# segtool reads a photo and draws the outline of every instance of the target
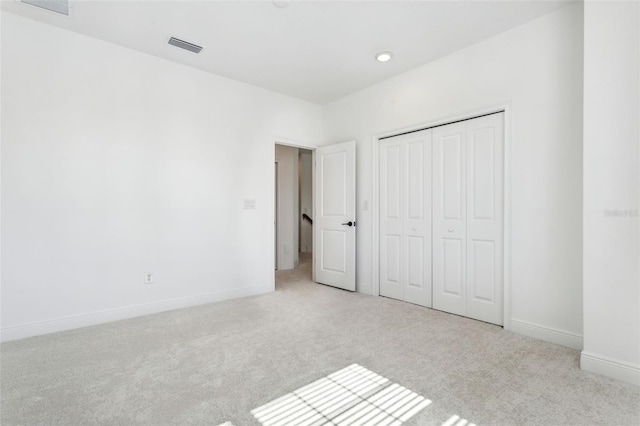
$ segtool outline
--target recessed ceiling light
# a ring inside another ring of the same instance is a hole
[[[377,61],[382,62],[386,62],[392,59],[392,52],[386,51],[377,53],[375,57]]]

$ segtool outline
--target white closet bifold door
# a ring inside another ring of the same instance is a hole
[[[381,142],[380,149],[380,295],[390,297],[424,306],[431,307],[431,139],[432,130],[425,130],[387,139]]]
[[[380,144],[380,295],[389,297],[496,324],[503,325],[503,154],[504,134],[503,113],[498,113],[385,139]]]
[[[436,128],[433,134],[433,308],[500,325],[503,323],[503,114],[494,114]]]
[[[467,208],[466,185],[466,121],[439,127],[433,129],[433,308],[460,315],[466,315],[466,262],[466,224]]]
[[[466,178],[467,194],[467,269],[466,273],[467,285],[467,316],[476,319],[496,324],[503,325],[503,178],[504,172],[503,145],[504,135],[503,114],[494,114],[489,116],[481,117],[467,122],[467,174]]]

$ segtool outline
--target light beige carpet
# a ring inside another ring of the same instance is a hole
[[[1,425],[218,425],[228,422],[237,426],[260,424],[250,412],[355,363],[429,400],[429,404],[407,421],[407,425],[463,424],[463,419],[476,424],[531,425],[640,425],[640,388],[579,370],[578,351],[509,333],[496,326],[384,298],[351,293],[310,282],[309,262],[296,270],[278,272],[276,293],[175,311],[3,344],[1,348]]]

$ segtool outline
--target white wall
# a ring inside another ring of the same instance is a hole
[[[304,212],[313,220],[312,181],[312,154],[302,152],[300,155],[300,219]],[[312,252],[313,248],[312,235],[312,224],[301,219],[300,220],[300,252]]]
[[[373,247],[372,242],[373,225],[372,210],[364,210],[364,203],[373,201],[373,146],[375,135],[427,123],[431,123],[498,105],[510,104],[511,167],[510,190],[511,236],[511,292],[512,330],[575,347],[581,347],[582,323],[582,220],[582,13],[581,4],[573,5],[332,103],[324,108],[326,143],[354,139],[358,140],[358,242],[357,289],[363,292],[371,292]]]
[[[582,278],[584,272],[584,368],[637,383],[640,360],[640,231],[637,216],[605,216],[605,210],[637,211],[639,200],[639,73],[638,4],[608,5],[586,2],[584,35],[582,5],[571,6],[330,104],[322,108],[6,13],[2,13],[2,180],[1,327],[4,340],[265,291],[273,290],[273,180],[274,141],[310,145],[358,139],[358,290],[371,292],[372,264],[373,140],[376,135],[508,103],[510,109],[511,175],[510,181],[512,329],[576,348],[582,345]],[[153,271],[156,283],[146,286],[141,282],[145,271]],[[584,125],[584,211],[582,204],[582,141]],[[256,210],[243,210],[244,199],[256,199]],[[584,73],[584,122],[583,113],[583,40],[585,44]],[[582,261],[583,216],[584,212],[584,269]]]
[[[313,145],[321,131],[320,107],[10,14],[2,13],[2,339],[11,339],[232,297],[273,290],[273,173],[274,141],[284,139]],[[143,285],[143,273],[154,272],[155,284]],[[243,210],[244,199],[256,199],[256,210]]]
[[[278,224],[278,237],[277,241],[278,251],[277,261],[279,270],[293,269],[299,263],[298,246],[298,230],[299,224],[298,220],[299,192],[298,187],[299,183],[298,174],[298,149],[292,147],[280,145],[275,145],[275,158],[278,163],[278,216],[277,220]]]
[[[640,4],[636,2],[585,2],[584,20],[584,303],[584,348],[580,365],[585,369],[640,385],[640,219],[637,212],[640,206]]]

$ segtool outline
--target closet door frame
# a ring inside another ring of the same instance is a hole
[[[374,134],[372,138],[373,164],[373,189],[371,202],[373,222],[372,245],[372,295],[380,296],[380,177],[380,140],[386,138],[424,129],[449,124],[460,121],[467,120],[490,114],[503,112],[504,116],[503,179],[503,328],[511,331],[511,211],[512,207],[511,196],[511,103],[504,103],[491,106],[481,109],[473,110],[460,114],[441,117],[432,120],[407,127],[396,129]]]

